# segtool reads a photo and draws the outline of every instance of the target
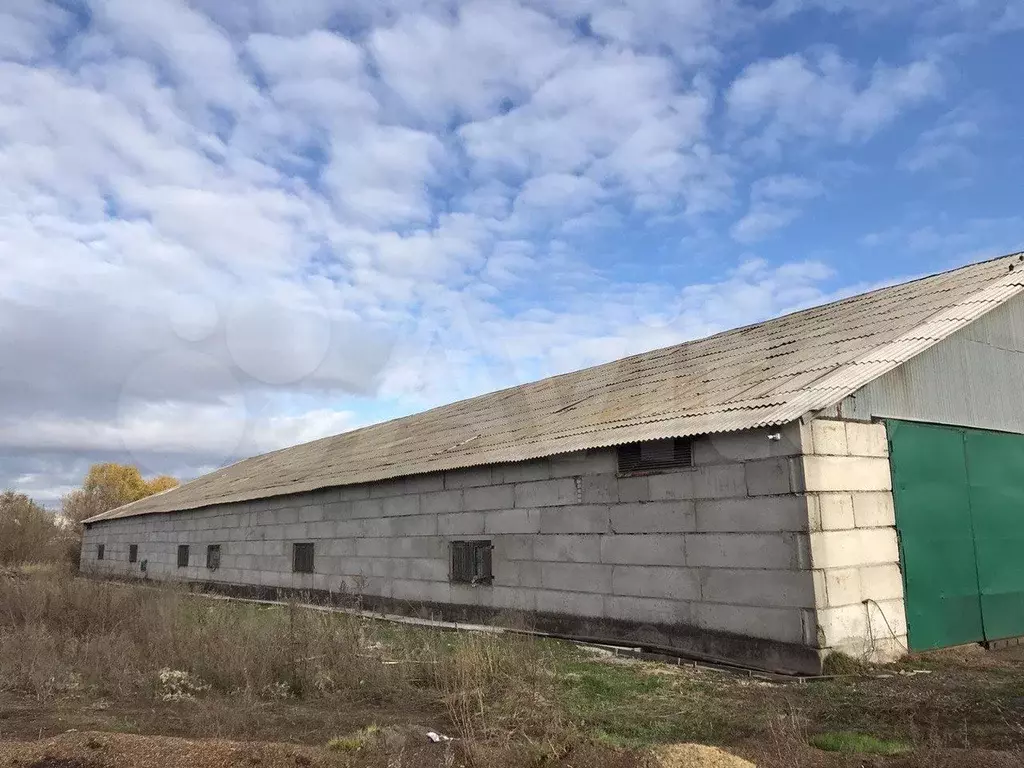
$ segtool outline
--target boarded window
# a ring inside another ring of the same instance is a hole
[[[220,545],[208,545],[206,555],[206,567],[209,569],[214,570],[219,569],[221,560],[221,549]]]
[[[692,441],[684,438],[669,438],[671,439],[656,440],[633,443],[618,446],[618,472],[625,473],[672,470],[692,466]]]
[[[97,560],[104,560],[105,552],[105,544],[97,544]]]
[[[451,543],[451,577],[453,582],[475,584],[489,584],[492,580],[492,541],[457,541]]]
[[[177,551],[177,567],[181,568],[188,567],[189,563],[189,545],[179,545]]]
[[[314,543],[295,543],[293,546],[293,571],[297,573],[314,573]]]
[[[134,544],[129,546],[129,563],[136,563],[138,559],[138,545]]]

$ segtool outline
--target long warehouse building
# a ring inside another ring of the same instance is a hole
[[[525,621],[540,630],[664,649],[781,671],[818,672],[830,651],[883,660],[914,650],[1024,636],[1024,345],[1024,254],[1014,254],[697,340],[501,391],[246,460],[87,521],[81,557],[82,571],[99,576],[187,582],[266,597],[299,591],[339,602],[355,599],[374,610],[462,621]]]

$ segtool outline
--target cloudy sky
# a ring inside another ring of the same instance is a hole
[[[883,283],[1009,252],[1024,245],[1021,53],[1024,0],[487,0],[478,3],[440,0],[0,0],[0,482],[52,505],[97,460],[133,461],[146,471],[189,477],[238,458],[493,389],[695,337]]]

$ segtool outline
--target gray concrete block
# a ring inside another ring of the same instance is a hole
[[[577,562],[601,562],[601,542],[602,536],[582,534],[576,535],[566,534],[536,536],[533,545],[533,559],[540,561]]]
[[[646,478],[649,489],[650,500],[689,500],[694,498],[694,470],[687,470],[678,472],[653,475]]]
[[[534,509],[515,508],[496,511],[485,512],[484,532],[488,534],[534,534],[540,531],[540,510]]]
[[[461,536],[479,534],[484,534],[485,512],[467,512],[464,513],[441,514],[437,516],[438,526],[438,533],[443,536],[457,535]]]
[[[491,589],[492,606],[509,610],[526,611],[536,611],[536,591],[511,587],[507,587],[494,584]]]
[[[511,534],[509,535],[497,535],[492,537],[494,549],[493,553],[495,560],[502,558],[510,560],[525,561],[534,560],[534,542],[541,539],[550,538],[538,536],[534,534]]]
[[[754,534],[730,533],[696,533],[686,535],[686,552],[687,564],[694,566],[705,566],[715,568],[749,568],[786,569],[796,567],[797,548],[794,534],[778,533],[758,533]]]
[[[355,501],[369,498],[369,484],[360,484],[341,487],[337,489],[338,501]]]
[[[369,484],[369,498],[379,498],[404,495],[404,478],[397,478],[374,482]]]
[[[363,518],[381,517],[384,515],[383,508],[383,499],[378,498],[368,499],[362,499],[351,501],[351,515],[352,519]]]
[[[464,508],[467,511],[507,509],[514,506],[515,498],[512,485],[497,485],[473,488],[468,488],[463,491]]]
[[[364,538],[356,540],[356,555],[360,557],[380,558],[389,556],[391,549],[391,540],[383,538]]]
[[[589,504],[617,503],[619,499],[618,490],[618,476],[613,473],[582,476],[582,502]]]
[[[422,514],[434,514],[460,512],[464,510],[463,501],[463,490],[459,489],[422,494],[420,498],[420,509]]]
[[[610,592],[615,595],[668,599],[680,601],[701,600],[700,581],[700,572],[695,569],[678,567],[616,565],[613,568]]]
[[[592,563],[576,563],[549,562],[540,564],[540,584],[544,589],[605,594],[611,592],[612,566],[608,565]]]
[[[297,523],[284,526],[284,534],[283,538],[293,541],[302,541],[309,538],[309,528],[308,524],[302,523]]]
[[[635,622],[674,625],[691,623],[691,608],[689,603],[671,600],[634,597],[606,596],[604,600],[604,617]]]
[[[639,565],[662,565],[681,566],[686,565],[684,534],[636,535],[615,534],[602,537],[600,551],[600,562],[614,564]]]
[[[647,501],[651,500],[649,481],[647,476],[618,477],[618,496],[620,502],[630,502]]]
[[[417,495],[407,495],[403,496],[393,496],[384,498],[382,508],[383,515],[388,516],[403,516],[418,515],[420,511],[419,503],[421,498]]]
[[[438,517],[434,515],[416,515],[397,518],[392,521],[391,536],[438,536]]]
[[[800,608],[773,608],[727,605],[705,602],[691,604],[691,619],[698,626],[713,630],[792,643],[800,643],[804,642],[802,613]]]
[[[442,472],[434,472],[432,473],[410,476],[405,478],[404,483],[403,493],[408,494],[423,494],[440,491],[444,490],[444,476]]]
[[[440,559],[448,557],[448,543],[439,537],[423,536],[421,537],[402,537],[385,540],[390,543],[390,556],[395,557],[411,557]]]
[[[433,581],[443,581],[447,582],[449,578],[449,564],[447,559],[407,559],[408,564],[407,577],[414,580]]]
[[[610,507],[606,505],[597,505],[590,504],[583,505],[556,507],[547,507],[540,510],[540,532],[544,534],[567,533],[605,533],[610,531]]]
[[[795,475],[799,470],[799,459],[792,459],[780,457],[745,463],[744,468],[747,492],[751,496],[774,495],[786,494],[798,489],[801,484]]]
[[[333,537],[336,533],[337,523],[330,521],[320,521],[322,522],[307,523],[309,536],[314,539],[325,539]]]
[[[494,556],[492,563],[493,584],[497,585],[512,586],[521,586],[520,576],[522,568],[528,566],[537,570],[532,564],[525,563],[521,561],[515,561],[500,557]]]
[[[546,590],[536,590],[536,610],[540,612],[564,615],[590,617],[599,617],[603,615],[603,607],[604,597],[599,594]]]
[[[489,485],[493,484],[491,466],[482,466],[448,471],[444,473],[444,481],[445,489],[457,489]]]
[[[392,585],[391,596],[396,599],[445,603],[451,602],[451,587],[447,582],[404,580],[395,580]]]
[[[668,533],[694,531],[696,527],[695,505],[693,501],[662,501],[653,502],[622,504],[614,505],[611,509],[611,528],[614,533]]]
[[[493,603],[494,588],[490,585],[482,584],[472,585],[455,583],[450,584],[450,602],[454,604],[460,604],[490,607]]]
[[[359,537],[365,535],[368,519],[357,519],[355,520],[346,520],[335,523],[335,536],[343,538],[348,537]]]
[[[743,464],[728,464],[699,467],[692,472],[694,498],[703,499],[738,497],[743,497],[747,495],[745,479],[745,470]]]
[[[342,558],[355,556],[357,551],[356,543],[356,539],[333,539],[324,543],[325,551],[326,555]]]
[[[299,522],[299,510],[295,507],[285,507],[275,510],[275,517],[274,522],[278,524],[285,525],[295,524]],[[208,521],[203,520],[202,528],[208,528]]]
[[[516,507],[537,507],[574,504],[579,503],[577,484],[573,478],[561,478],[551,480],[522,483],[514,485],[514,502]]]
[[[706,532],[807,531],[809,526],[806,497],[795,495],[786,496],[715,500],[701,500],[696,503],[696,530]]]
[[[320,521],[324,519],[324,508],[320,505],[307,505],[299,508],[299,521],[308,523]]]
[[[582,476],[592,474],[613,473],[617,471],[617,454],[615,449],[595,449],[588,451],[578,451],[569,453],[559,454],[549,457],[552,478],[560,478]]]
[[[502,484],[510,484],[550,479],[551,475],[550,463],[546,458],[494,466],[492,472],[492,476],[495,483]]]
[[[796,607],[815,608],[814,582],[811,571],[709,568],[702,570],[701,592],[703,600],[716,603],[773,607]]]

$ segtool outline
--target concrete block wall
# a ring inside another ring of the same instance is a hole
[[[82,562],[84,570],[114,575],[139,575],[139,566],[127,563],[129,544],[139,544],[139,558],[148,560],[148,578],[323,590],[402,600],[533,611],[595,619],[685,627],[808,647],[814,647],[816,592],[810,565],[810,531],[801,457],[804,427],[795,424],[780,429],[758,430],[698,438],[693,443],[693,468],[658,474],[619,476],[615,449],[593,450],[519,463],[479,467],[170,514],[110,521],[91,525],[85,536]],[[493,584],[474,586],[452,583],[449,576],[451,541],[485,539],[493,542]],[[291,544],[306,541],[316,542],[316,573],[292,574]],[[215,572],[205,569],[206,545],[221,545],[221,568]],[[176,568],[177,545],[190,544],[190,566]],[[95,560],[95,547],[106,544],[106,560]]]
[[[806,489],[811,522],[810,557],[815,579],[819,646],[824,649],[839,650],[858,657],[881,661],[895,659],[907,651],[907,632],[886,434],[884,424],[820,419],[811,422],[804,460]]]

